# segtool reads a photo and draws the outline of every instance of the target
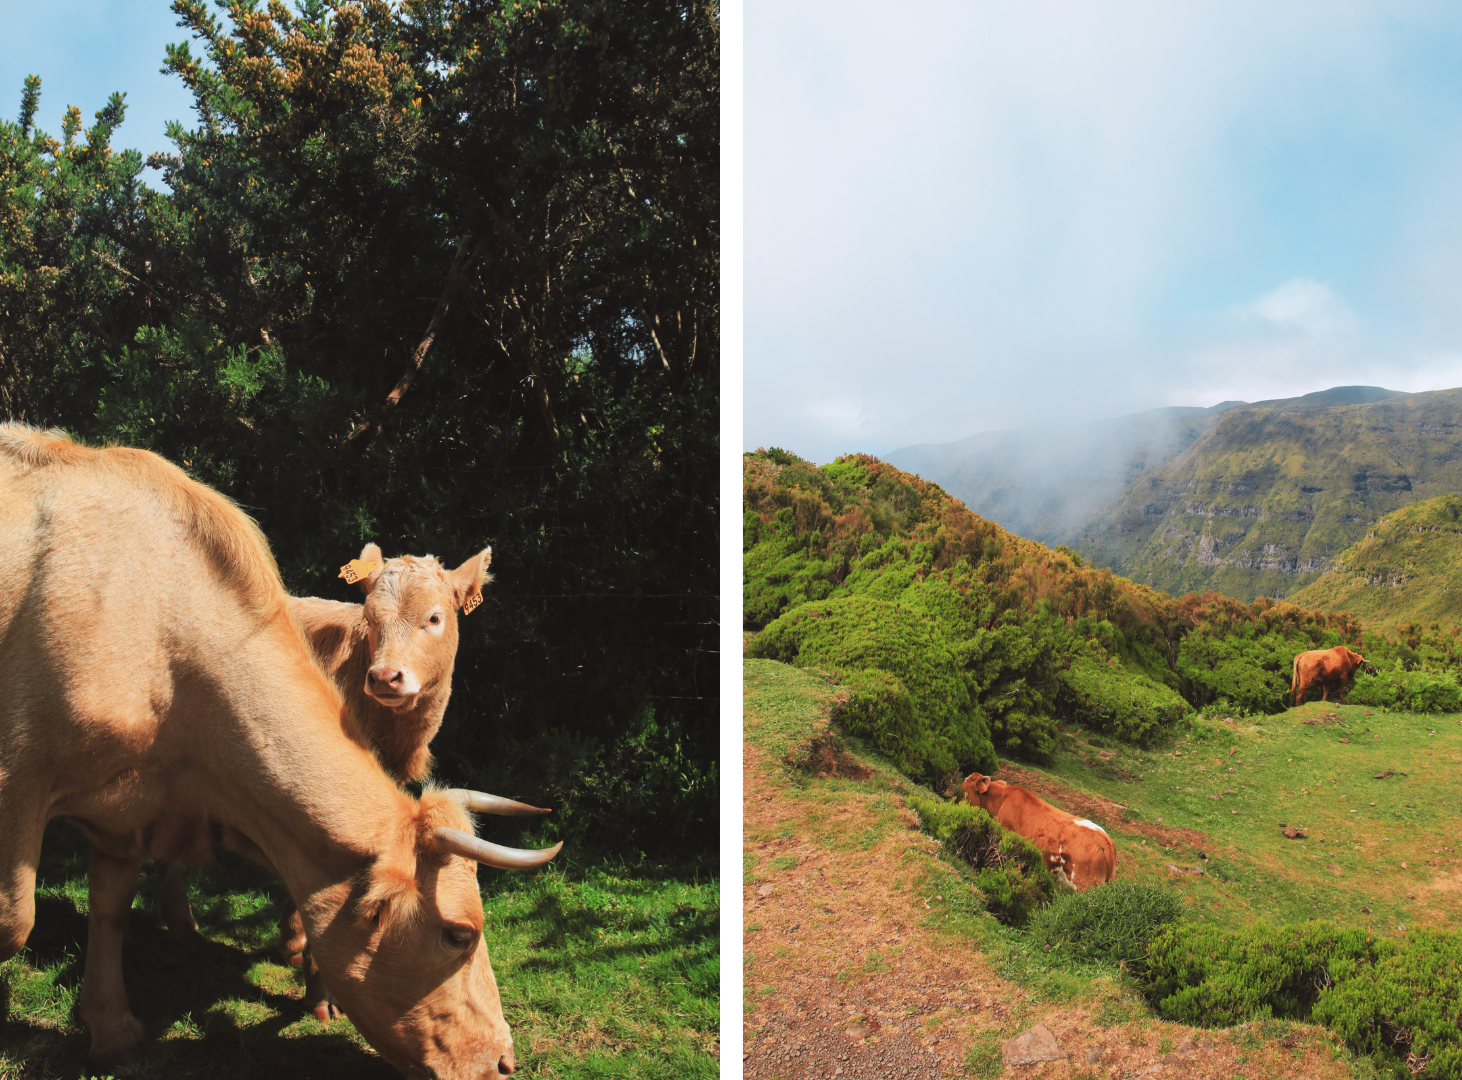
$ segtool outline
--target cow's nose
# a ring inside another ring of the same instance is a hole
[[[509,1076],[513,1074],[515,1070],[514,1058],[511,1049],[500,1058],[498,1065],[498,1073],[502,1076]]]
[[[372,669],[367,673],[373,683],[384,684],[393,688],[399,688],[405,679],[403,671],[396,669],[382,669],[378,670]]]

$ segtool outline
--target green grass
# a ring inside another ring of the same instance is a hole
[[[583,866],[561,861],[533,874],[482,871],[486,937],[523,1075],[578,1080],[593,1077],[714,1077],[718,1072],[719,909],[717,880],[703,869],[609,864]],[[146,872],[133,912],[123,965],[132,1007],[153,1040],[145,1061],[118,1074],[127,1077],[207,1077],[390,1078],[399,1075],[371,1052],[346,1019],[322,1026],[303,1010],[300,977],[279,959],[277,923],[287,901],[283,888],[258,867],[226,852],[194,877],[191,900],[205,940],[195,945],[176,944],[158,927],[154,879]],[[24,951],[0,966],[0,1078],[34,1080],[77,1075],[84,1069],[89,1036],[75,1013],[86,942],[86,844],[72,828],[54,823],[47,832],[37,890],[37,923]]]
[[[1462,847],[1456,839],[1462,811],[1453,798],[1455,767],[1462,762],[1462,716],[1394,713],[1313,702],[1280,715],[1229,723],[1204,721],[1167,748],[1150,753],[1110,744],[1117,758],[1100,760],[1080,735],[1048,772],[1071,786],[1103,795],[1129,807],[1126,817],[1206,833],[1206,863],[1193,845],[1179,841],[1166,845],[1115,830],[1120,875],[1173,881],[1184,892],[1187,916],[1235,928],[1261,917],[1280,924],[1316,917],[1390,933],[1400,924],[1455,928],[1460,921],[1453,900],[1462,881]],[[1167,864],[1204,868],[1206,874],[1171,877]],[[1309,838],[1295,841],[1281,835],[1280,822],[1304,829]],[[1115,765],[1140,779],[1112,780]],[[1373,776],[1388,769],[1396,774],[1379,781]]]

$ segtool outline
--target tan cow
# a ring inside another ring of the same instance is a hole
[[[1328,700],[1328,690],[1333,684],[1338,694],[1360,666],[1369,662],[1361,655],[1342,645],[1325,650],[1309,650],[1296,655],[1293,662],[1292,677],[1293,706],[1299,705],[1308,689],[1317,684],[1322,685],[1322,700]]]
[[[1083,891],[1092,886],[1115,880],[1116,851],[1112,840],[1099,825],[1057,809],[1027,790],[975,772],[963,782],[963,798],[969,805],[982,807],[1003,827],[1026,838],[1042,851],[1047,867],[1060,884]]]
[[[440,727],[449,698],[458,638],[457,609],[471,606],[489,579],[491,548],[485,549],[450,572],[432,556],[383,559],[378,545],[367,544],[355,564],[371,567],[358,583],[367,596],[364,605],[314,598],[288,598],[288,612],[304,633],[314,654],[341,693],[349,713],[384,766],[398,780],[423,780],[430,771],[429,742]],[[187,875],[181,862],[158,864],[159,907],[172,935],[184,939],[197,933],[187,896]],[[282,919],[286,952],[294,966],[307,966],[306,1005],[322,1023],[332,1016],[328,995],[313,965],[307,963],[305,932],[297,912],[291,912]],[[493,812],[513,814],[547,813],[523,803],[505,803]]]
[[[539,865],[558,851],[516,852],[475,839],[465,807],[448,793],[429,791],[418,800],[400,789],[361,740],[337,692],[305,647],[263,536],[233,504],[151,453],[121,448],[96,450],[16,425],[0,425],[0,671],[8,673],[0,717],[0,959],[18,952],[33,926],[35,878],[45,823],[59,816],[81,829],[91,843],[87,958],[77,1010],[92,1031],[91,1057],[106,1066],[141,1055],[144,1031],[129,1008],[122,979],[122,940],[141,864],[148,857],[190,859],[220,841],[259,861],[282,880],[299,908],[315,959],[336,997],[369,1043],[402,1072],[448,1080],[485,1080],[513,1072],[513,1048],[485,944],[476,862],[507,866]]]
[[[490,546],[450,572],[433,557],[402,556],[383,561],[379,546],[367,543],[359,559],[375,566],[358,584],[367,597],[362,605],[311,597],[290,599],[290,611],[388,771],[401,780],[423,780],[431,769],[428,744],[440,726],[449,698],[458,639],[457,610],[472,604],[487,582],[492,552]]]

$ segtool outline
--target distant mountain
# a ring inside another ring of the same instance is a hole
[[[1377,387],[1339,387],[1295,398],[1252,403],[1226,402],[1208,409],[1162,409],[1104,421],[982,434],[951,444],[906,447],[885,456],[898,467],[936,481],[980,514],[1020,534],[1051,545],[1064,544],[1119,574],[1173,593],[1209,588],[1245,601],[1259,595],[1285,596],[1314,580],[1340,551],[1364,537],[1367,527],[1387,512],[1431,496],[1462,491],[1462,389],[1408,395]]]
[[[1427,626],[1436,621],[1444,631],[1462,623],[1462,496],[1446,495],[1418,502],[1387,515],[1368,530],[1363,540],[1342,552],[1332,562],[1332,570],[1288,598],[1304,607],[1333,612],[1349,612],[1359,616],[1366,629],[1391,633],[1406,622]]]

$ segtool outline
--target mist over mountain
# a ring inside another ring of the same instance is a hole
[[[1287,595],[1316,579],[1342,550],[1364,537],[1367,527],[1383,515],[1422,498],[1461,491],[1462,389],[1408,395],[1377,387],[1352,386],[1272,401],[1222,403],[1209,409],[1171,408],[1081,424],[983,433],[955,443],[906,447],[885,456],[898,467],[936,481],[977,513],[1021,535],[1052,545],[1064,544],[1119,574],[1170,592],[1210,588],[1239,599]]]

